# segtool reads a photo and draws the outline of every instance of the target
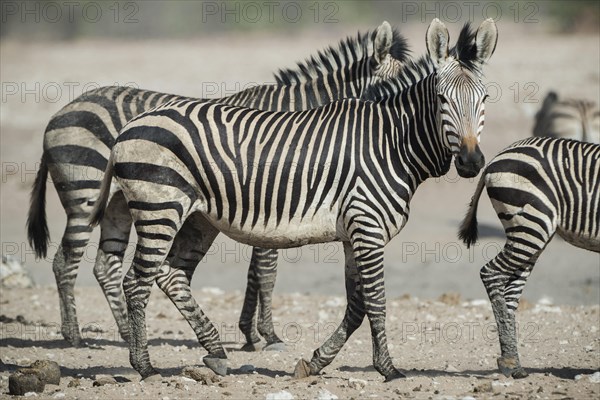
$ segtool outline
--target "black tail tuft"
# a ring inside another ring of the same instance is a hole
[[[37,258],[46,258],[49,240],[49,232],[47,224],[45,207],[46,203],[45,196],[48,170],[45,152],[41,160],[41,164],[31,191],[30,204],[27,221],[27,233],[29,245],[34,249]]]
[[[484,186],[485,171],[481,177],[470,203],[469,208],[460,226],[458,236],[469,249],[471,245],[477,242],[478,238],[477,215],[478,202]]]

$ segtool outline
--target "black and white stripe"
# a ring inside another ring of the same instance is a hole
[[[541,108],[535,116],[535,124],[533,130],[533,135],[540,137],[549,137],[571,139],[600,144],[600,109],[597,103],[588,100],[578,99],[559,99],[555,92],[549,92],[544,100]]]
[[[45,186],[47,174],[51,176],[67,215],[67,226],[53,263],[60,299],[63,336],[75,346],[80,340],[73,290],[79,264],[90,238],[89,216],[100,187],[110,150],[118,133],[127,122],[139,114],[165,102],[182,97],[138,89],[121,87],[105,87],[84,94],[60,110],[51,120],[46,128],[41,166],[32,193],[28,222],[28,238],[38,257],[45,257],[49,239],[45,215]],[[218,101],[223,103],[268,110],[299,110],[313,108],[336,99],[361,96],[369,84],[390,77],[406,57],[407,48],[403,38],[385,21],[377,30],[341,41],[338,46],[327,48],[295,68],[276,73],[276,84],[257,86]],[[129,213],[121,195],[113,197],[101,227],[102,231],[94,273],[104,292],[117,322],[122,337],[127,338],[128,330],[125,304],[121,288],[123,254],[127,245],[131,227]],[[256,327],[255,316],[258,292],[262,300],[258,328],[269,344],[280,342],[274,332],[270,316],[270,288],[274,284],[277,252],[255,248],[250,267],[247,293],[239,323],[250,345],[260,340]]]
[[[469,246],[477,241],[477,203],[485,186],[495,210],[505,229],[507,240],[501,252],[481,269],[481,278],[489,296],[498,326],[501,354],[498,364],[504,374],[518,378],[528,376],[519,361],[515,324],[515,314],[524,286],[540,254],[556,233],[572,245],[600,253],[600,145],[565,139],[545,138],[530,138],[515,143],[495,157],[485,170],[480,180],[459,233],[460,238]]]
[[[493,20],[485,20],[475,35],[467,24],[461,32],[456,46],[450,53],[448,30],[435,18],[427,31],[427,44],[430,56],[404,65],[399,78],[374,85],[362,100],[346,99],[313,110],[287,113],[262,111],[189,100],[174,100],[134,119],[123,129],[113,149],[93,221],[100,220],[110,193],[112,174],[126,199],[138,234],[137,252],[123,283],[132,331],[129,360],[144,379],[155,374],[147,350],[145,310],[152,284],[165,262],[181,272],[179,283],[187,286],[193,269],[220,231],[240,242],[267,248],[283,248],[330,241],[343,241],[349,265],[346,269],[348,304],[343,322],[322,347],[316,350],[310,363],[302,359],[297,368],[297,375],[315,374],[330,363],[367,314],[372,330],[375,368],[389,380],[403,376],[393,365],[387,348],[383,270],[383,248],[407,222],[410,200],[421,182],[429,177],[446,174],[454,154],[460,176],[475,176],[484,163],[477,144],[483,121],[485,89],[479,68],[493,53],[498,35]],[[192,298],[177,296],[188,291],[183,287],[168,294],[195,331],[200,343],[209,351],[203,361],[218,374],[227,373],[226,353],[219,340],[217,331]],[[182,235],[196,242],[194,246],[180,246]]]

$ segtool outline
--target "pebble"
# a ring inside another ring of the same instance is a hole
[[[294,399],[293,395],[289,392],[285,390],[280,391],[272,393],[268,393],[265,398],[265,400],[292,400]]]
[[[358,390],[362,389],[367,386],[367,381],[359,379],[353,378],[349,378],[348,382],[348,386],[351,388]]]
[[[338,396],[332,393],[325,389],[320,389],[317,396],[317,400],[337,400],[338,398]]]
[[[97,374],[96,379],[93,383],[94,388],[95,387],[100,386],[117,384],[117,382],[114,377],[113,377],[109,375],[98,375]]]
[[[240,372],[245,374],[249,374],[254,372],[255,371],[255,367],[254,365],[246,364],[247,365],[242,365],[240,368]]]
[[[589,381],[593,383],[600,383],[600,371],[598,371],[593,374],[589,376]]]
[[[61,392],[57,392],[59,393],[55,393],[52,397],[57,399],[62,398],[66,397],[65,396],[65,393]]]
[[[44,381],[41,378],[34,370],[22,369],[17,372],[9,375],[9,394],[14,395],[27,395],[27,393],[39,392],[43,392],[45,385]]]

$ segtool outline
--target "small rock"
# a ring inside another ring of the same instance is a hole
[[[492,392],[493,390],[492,383],[490,382],[485,382],[477,386],[473,389],[473,392],[478,393],[483,393]]]
[[[320,389],[317,396],[317,400],[337,400],[338,398],[338,396],[332,393],[325,389]]]
[[[109,375],[98,375],[97,374],[96,379],[93,383],[93,386],[96,387],[100,386],[117,384],[117,382],[114,377],[113,377]]]
[[[64,392],[58,392],[56,393],[52,396],[52,397],[57,399],[66,397]]]
[[[81,382],[78,378],[74,378],[68,383],[67,387],[79,387],[81,383]]]
[[[209,385],[213,383],[218,382],[221,380],[215,373],[209,370],[205,370],[197,367],[185,367],[182,372],[183,376],[190,378],[205,385]]]
[[[36,397],[38,396],[36,392],[28,392],[24,394],[24,397]]]
[[[45,385],[44,381],[41,378],[34,370],[23,369],[9,376],[9,394],[14,395],[24,395],[29,392],[43,392]]]
[[[593,383],[600,383],[600,371],[598,371],[593,374],[589,376],[589,381]]]
[[[272,393],[268,393],[265,398],[265,400],[292,400],[294,399],[293,395],[289,392],[285,390],[280,390],[282,391]]]
[[[460,371],[459,370],[451,364],[447,364],[445,370],[447,372],[455,373]]]
[[[255,371],[255,367],[253,365],[247,364],[246,365],[242,365],[239,370],[240,370],[241,373],[248,374],[252,373]]]
[[[351,388],[358,390],[360,390],[367,386],[367,381],[359,379],[353,378],[349,378],[348,382],[348,386]]]
[[[39,374],[41,379],[47,384],[59,385],[60,383],[61,374],[59,364],[53,361],[43,360],[38,360],[31,364],[29,368],[37,370]]]
[[[419,385],[419,386],[412,389],[412,391],[417,392],[417,391],[421,391],[422,389],[422,385]]]

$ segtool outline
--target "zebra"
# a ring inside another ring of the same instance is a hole
[[[138,236],[134,260],[123,281],[131,328],[130,363],[143,379],[154,379],[157,374],[148,357],[145,310],[153,282],[168,286],[165,291],[194,330],[200,343],[209,352],[202,361],[217,374],[227,374],[227,356],[215,328],[188,291],[190,275],[220,231],[236,241],[265,248],[286,248],[321,242],[342,241],[346,256],[347,308],[341,325],[313,355],[312,361],[300,360],[294,373],[298,377],[316,374],[330,363],[367,314],[371,326],[374,366],[388,381],[405,376],[393,366],[388,350],[385,329],[385,298],[383,274],[383,248],[403,227],[408,219],[410,199],[421,182],[432,176],[441,176],[449,170],[453,156],[459,176],[474,177],[485,163],[478,141],[483,128],[486,87],[481,79],[481,68],[495,50],[498,29],[492,19],[485,20],[475,33],[467,23],[462,29],[454,48],[449,49],[449,32],[442,22],[434,18],[426,33],[427,55],[404,63],[396,78],[373,84],[361,99],[343,99],[312,110],[297,112],[271,112],[191,100],[173,100],[133,119],[124,127],[112,150],[99,196],[90,223],[99,223],[111,193],[117,186],[127,201]]]
[[[597,103],[588,100],[578,99],[567,99],[559,100],[558,96],[554,91],[550,91],[546,96],[540,109],[535,116],[535,124],[533,130],[533,136],[542,137],[569,138],[593,143],[600,144],[600,109]]]
[[[46,256],[49,238],[45,212],[45,191],[48,172],[51,177],[67,215],[67,225],[53,262],[53,268],[59,292],[63,337],[73,345],[78,346],[81,340],[73,291],[79,265],[93,230],[88,225],[88,218],[94,202],[97,197],[110,150],[119,131],[132,118],[163,103],[184,97],[126,87],[103,87],[86,93],[64,107],[51,118],[44,135],[44,151],[37,176],[33,186],[27,226],[29,242],[39,259]],[[268,110],[299,110],[313,108],[339,98],[360,96],[371,82],[392,77],[408,54],[406,40],[385,21],[375,31],[342,40],[337,47],[329,47],[292,69],[281,69],[275,76],[275,85],[256,86],[217,101],[224,103]],[[101,226],[101,235],[94,273],[107,299],[122,338],[127,341],[129,334],[125,302],[122,291],[122,261],[130,233],[131,221],[123,196],[116,195],[111,202],[107,215]],[[260,340],[254,316],[260,294],[260,314],[258,328],[268,344],[275,345],[282,342],[274,332],[270,309],[272,288],[275,278],[277,251],[255,248],[252,255],[248,276],[248,285],[240,319],[240,328],[247,339],[249,351]]]
[[[507,376],[523,378],[528,375],[520,363],[516,338],[515,315],[523,289],[538,257],[556,233],[569,243],[591,251],[600,252],[600,145],[565,139],[535,137],[519,141],[498,154],[484,170],[459,231],[459,237],[469,247],[477,241],[477,205],[484,186],[507,235],[507,241],[498,255],[481,268],[480,276],[490,299],[498,328],[501,354],[497,361],[500,371]]]

